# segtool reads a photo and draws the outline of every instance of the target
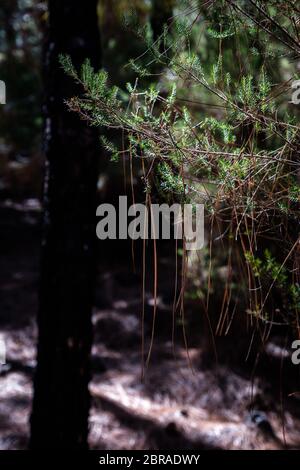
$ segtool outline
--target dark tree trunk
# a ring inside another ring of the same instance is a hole
[[[31,448],[87,448],[89,401],[88,383],[90,377],[89,358],[92,338],[91,319],[95,273],[95,220],[98,141],[97,134],[76,116],[67,111],[64,100],[81,92],[65,74],[58,61],[59,54],[69,54],[77,68],[88,56],[96,69],[100,66],[100,42],[97,17],[97,0],[49,0],[49,24],[44,59],[46,100],[45,105],[45,138],[46,170],[44,200],[44,233],[42,245],[41,276],[38,319],[39,334],[38,345],[38,361],[34,385],[34,396],[31,420]]]

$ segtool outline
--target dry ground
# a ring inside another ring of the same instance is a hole
[[[145,372],[145,379],[141,381],[141,292],[137,280],[128,267],[120,266],[99,271],[98,296],[93,317],[95,337],[92,355],[93,379],[90,385],[93,402],[90,419],[90,447],[96,449],[277,449],[284,447],[300,448],[300,418],[297,395],[282,413],[278,397],[273,396],[271,384],[259,377],[251,378],[251,374],[227,365],[204,367],[202,359],[203,350],[195,344],[188,351],[194,366],[193,372],[189,365],[185,348],[179,344],[173,349],[167,329],[156,336],[149,366]],[[35,364],[36,328],[34,318],[37,306],[39,231],[36,221],[38,212],[34,207],[2,207],[1,227],[0,302],[0,332],[4,335],[7,347],[7,364],[0,370],[0,449],[26,449],[29,430],[28,422],[32,396],[32,380]],[[146,337],[149,339],[152,310],[151,305],[152,301],[150,291],[146,297]],[[167,318],[171,314],[162,301],[158,314]],[[101,292],[106,291],[106,301],[101,303]]]

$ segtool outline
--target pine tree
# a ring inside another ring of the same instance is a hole
[[[44,80],[46,92],[45,113],[45,141],[46,167],[44,201],[44,222],[42,247],[38,323],[39,332],[37,366],[34,384],[34,396],[31,420],[31,448],[69,448],[78,449],[87,447],[88,419],[90,400],[88,389],[89,374],[89,357],[92,339],[91,316],[95,270],[95,221],[98,139],[97,132],[66,109],[64,100],[82,92],[80,87],[64,73],[59,62],[59,54],[70,54],[76,68],[88,57],[96,70],[100,65],[100,43],[97,14],[97,0],[49,0],[49,23],[44,58]]]

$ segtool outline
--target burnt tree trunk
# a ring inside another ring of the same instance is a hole
[[[92,338],[91,315],[95,275],[95,221],[97,164],[99,147],[97,134],[75,115],[67,111],[64,100],[81,92],[70,78],[65,75],[58,61],[59,54],[69,54],[77,68],[88,56],[96,69],[100,66],[100,41],[97,16],[97,0],[49,0],[49,19],[44,58],[45,96],[45,139],[46,169],[44,199],[44,231],[42,243],[41,270],[38,321],[39,334],[38,343],[38,361],[34,384],[34,396],[31,420],[31,448],[87,448],[89,401],[88,383],[90,377],[89,358]]]

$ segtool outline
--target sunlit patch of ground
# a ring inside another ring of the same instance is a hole
[[[32,396],[32,378],[33,368],[35,364],[32,329],[27,328],[23,331],[7,332],[3,332],[7,347],[7,351],[6,364],[1,366],[0,377],[0,449],[4,450],[26,448],[28,442],[29,432],[29,418]]]
[[[138,341],[129,349],[120,342],[120,348],[110,347],[96,342],[93,348],[93,359],[94,377],[90,386],[93,402],[90,419],[90,446],[95,449],[196,449],[211,448],[234,449],[278,449],[283,447],[282,424],[279,410],[264,412],[258,411],[261,423],[254,422],[249,406],[253,397],[259,397],[263,392],[261,385],[250,381],[223,367],[213,370],[201,370],[200,365],[193,373],[187,362],[185,349],[176,348],[177,358],[173,357],[172,347],[171,343],[157,344],[153,350],[153,356],[145,373],[145,380],[141,382],[141,360],[140,345]],[[23,330],[4,332],[7,343],[7,364],[2,367],[0,378],[0,449],[16,449],[25,448],[28,442],[29,428],[28,424],[32,395],[32,379],[34,368],[34,340],[36,333],[34,328],[29,326]],[[300,447],[300,422],[286,412],[285,417],[286,444],[292,447]],[[113,317],[121,325],[124,321],[128,327],[123,333],[130,336],[126,314],[122,311],[113,311]],[[190,357],[196,361],[202,352],[193,348],[190,352]],[[97,311],[98,319],[107,316],[107,311]],[[138,325],[131,318],[131,324],[135,336]],[[103,362],[108,367],[106,371],[98,372]]]
[[[279,449],[284,447],[281,417],[276,412],[265,413],[258,410],[249,411],[248,407],[253,396],[262,393],[259,388],[225,368],[213,371],[197,371],[193,374],[188,367],[185,359],[174,360],[169,359],[150,365],[143,384],[140,379],[141,368],[139,355],[126,351],[120,358],[118,369],[111,369],[103,374],[96,375],[89,388],[94,399],[90,423],[91,423],[90,442],[92,448],[117,449],[177,449]],[[285,413],[285,430],[286,446],[300,447],[300,421],[292,418],[291,414]],[[103,355],[109,356],[109,351],[103,350]]]

